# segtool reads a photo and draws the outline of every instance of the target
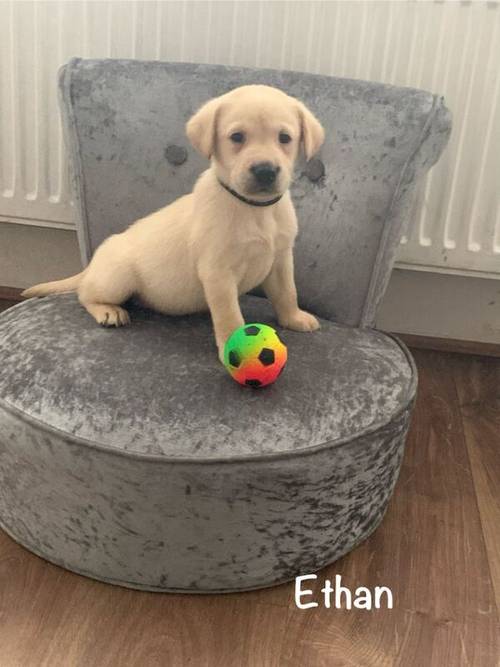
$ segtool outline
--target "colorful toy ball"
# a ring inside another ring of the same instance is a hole
[[[235,330],[226,342],[224,350],[224,365],[233,378],[242,385],[256,388],[265,386],[275,382],[285,366],[287,359],[287,349],[274,329],[268,325],[257,323],[249,323]]]

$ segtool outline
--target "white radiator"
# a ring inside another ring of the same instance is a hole
[[[265,2],[228,2],[0,2],[0,112],[0,220],[29,224],[70,227],[74,225],[56,99],[56,69],[71,57],[123,57],[216,63],[289,69],[381,81],[427,89],[443,94],[454,115],[454,127],[449,147],[424,184],[400,250],[399,265],[418,269],[455,272],[495,277],[500,273],[500,207],[499,203],[500,143],[499,83],[500,69],[500,6],[498,2],[308,2]]]

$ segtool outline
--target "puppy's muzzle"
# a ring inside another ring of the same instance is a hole
[[[253,177],[254,182],[259,188],[268,189],[275,184],[280,168],[279,166],[275,166],[269,162],[262,162],[254,164],[250,167],[250,171]]]

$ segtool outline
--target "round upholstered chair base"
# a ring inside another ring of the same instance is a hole
[[[133,306],[131,327],[110,330],[98,327],[70,294],[22,303],[0,316],[0,525],[16,541],[46,559],[74,571],[107,582],[150,591],[221,592],[253,589],[280,583],[330,564],[368,536],[381,521],[399,472],[416,384],[416,372],[409,353],[396,339],[376,331],[351,328],[323,321],[321,330],[310,334],[280,332],[289,349],[289,363],[276,385],[257,390],[237,386],[218,362],[208,314],[170,319]],[[276,326],[268,302],[249,296],[241,301],[246,321],[261,321]]]

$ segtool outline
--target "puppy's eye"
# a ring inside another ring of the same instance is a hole
[[[279,135],[279,139],[280,143],[285,144],[289,143],[292,139],[290,135],[285,132],[281,132]]]
[[[234,132],[230,137],[230,138],[232,142],[240,144],[244,142],[245,137],[243,133],[241,132]]]

